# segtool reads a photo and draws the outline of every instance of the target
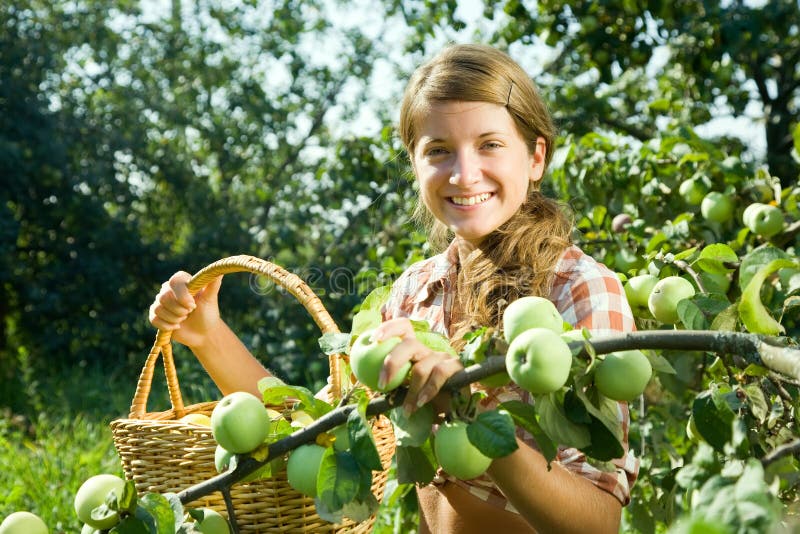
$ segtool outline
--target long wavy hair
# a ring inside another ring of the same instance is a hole
[[[507,305],[521,296],[532,295],[548,297],[552,283],[555,265],[565,249],[571,244],[572,216],[564,205],[541,194],[539,181],[530,183],[527,198],[515,215],[484,239],[462,263],[458,275],[456,301],[451,319],[451,339],[456,348],[463,348],[463,335],[479,326],[502,327],[502,312]],[[545,171],[552,157],[557,132],[551,116],[534,83],[523,69],[504,52],[486,45],[464,44],[449,46],[415,71],[406,87],[400,111],[399,135],[412,161],[420,122],[431,105],[443,101],[465,101],[486,102],[505,106],[532,154],[539,137],[544,138],[546,146]],[[418,199],[414,217],[427,228],[429,242],[434,249],[442,251],[454,236],[446,226],[434,218],[422,201]]]

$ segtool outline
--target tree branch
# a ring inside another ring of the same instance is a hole
[[[786,456],[795,456],[800,453],[800,438],[780,446],[770,452],[761,459],[762,466],[766,467]]]
[[[628,333],[594,338],[588,341],[596,354],[605,354],[622,350],[644,349],[697,351],[735,354],[743,358],[746,362],[758,364],[800,380],[800,349],[780,345],[779,341],[757,335],[737,332],[703,331],[654,330]],[[357,405],[347,405],[333,410],[306,427],[268,446],[267,458],[261,461],[249,456],[242,459],[234,470],[223,473],[178,493],[179,500],[185,504],[208,494],[228,488],[273,459],[280,457],[304,444],[313,442],[317,435],[344,424],[352,411],[357,409]],[[467,385],[498,373],[505,371],[505,356],[490,356],[483,364],[471,366],[457,373],[447,380],[443,389],[455,392]],[[406,393],[406,388],[400,388],[385,396],[376,398],[369,402],[366,412],[367,416],[377,416],[402,403]],[[584,347],[577,357],[589,357],[584,341],[570,342],[570,348]],[[775,454],[791,454],[776,451],[767,456]]]

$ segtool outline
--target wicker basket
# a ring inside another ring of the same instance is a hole
[[[217,475],[214,460],[216,444],[210,429],[177,421],[189,412],[210,415],[217,402],[205,402],[184,407],[173,358],[169,331],[159,331],[140,376],[128,418],[111,421],[114,442],[127,478],[133,480],[138,492],[178,492]],[[285,471],[273,477],[234,485],[230,492],[240,532],[303,532],[370,532],[375,518],[357,524],[350,522],[334,525],[318,518],[313,500],[295,491],[287,484]],[[338,332],[338,328],[318,298],[299,277],[267,261],[249,256],[234,256],[217,261],[198,272],[188,284],[193,295],[219,275],[237,272],[248,272],[265,276],[288,291],[303,304],[323,333]],[[373,432],[384,470],[373,474],[373,492],[378,500],[382,499],[387,479],[387,470],[395,447],[391,424],[384,416],[373,422]],[[162,356],[172,409],[161,412],[147,412],[146,407],[158,355]],[[330,356],[329,361],[331,381],[331,400],[335,401],[341,394],[340,356]],[[187,507],[210,507],[227,515],[224,499],[220,493],[215,493],[189,503]]]

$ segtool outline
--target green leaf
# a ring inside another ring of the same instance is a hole
[[[350,450],[360,465],[370,470],[381,471],[382,467],[381,461],[369,423],[365,415],[366,403],[359,403],[359,410],[354,410],[349,414],[347,422],[347,427],[350,443]]]
[[[506,401],[497,406],[499,408],[505,410],[511,415],[516,425],[521,427],[533,436],[540,450],[548,463],[557,457],[557,446],[542,428],[539,424],[534,406],[520,401]]]
[[[355,314],[353,318],[351,331],[349,335],[350,338],[357,336],[366,331],[375,328],[381,324],[382,320],[382,316],[379,311],[370,309],[363,309]]]
[[[497,458],[509,455],[518,448],[514,422],[510,413],[504,410],[491,410],[479,414],[474,421],[467,426],[467,433],[469,440],[481,453],[491,458]]]
[[[721,331],[736,331],[736,329],[739,317],[738,308],[738,304],[731,304],[724,310],[715,317],[710,326],[710,330]]]
[[[653,351],[642,350],[642,352],[648,359],[654,372],[676,375],[676,371],[667,359],[660,354]]]
[[[357,459],[348,451],[336,451],[333,447],[328,447],[323,454],[321,461],[320,469],[317,479],[317,487],[318,497],[328,511],[339,511],[359,494],[362,475]]]
[[[397,479],[399,484],[417,484],[426,485],[432,481],[436,473],[435,462],[431,460],[433,454],[428,441],[423,447],[411,447],[397,446],[395,456],[397,468]]]
[[[430,404],[427,404],[413,412],[410,416],[406,416],[403,407],[396,407],[389,411],[389,417],[394,427],[394,434],[397,445],[402,446],[419,447],[430,437],[434,416],[433,409]]]
[[[173,508],[170,502],[165,496],[154,493],[147,493],[139,499],[139,504],[137,508],[137,518],[145,519],[138,514],[140,509],[147,512],[152,519],[156,530],[150,530],[154,534],[173,534],[175,531],[176,520]]]
[[[742,291],[749,285],[751,280],[759,270],[773,261],[782,259],[789,260],[793,260],[793,257],[784,251],[772,246],[767,246],[762,248],[757,248],[742,258],[741,264],[739,270],[739,286]]]
[[[345,504],[342,509],[342,514],[346,517],[357,523],[364,522],[377,512],[379,505],[375,495],[368,491],[358,496],[352,501]]]
[[[177,494],[172,492],[167,492],[162,494],[167,500],[172,510],[174,519],[175,525],[179,525],[183,522],[184,514],[184,507]]]
[[[258,383],[258,387],[262,394],[264,404],[277,405],[283,404],[289,401],[299,401],[300,407],[310,415],[313,419],[317,419],[332,410],[333,408],[329,403],[317,398],[306,388],[299,386],[282,385],[283,383],[274,377],[268,377],[261,379]]]
[[[107,520],[112,517],[119,514],[114,509],[110,508],[108,504],[103,503],[98,506],[92,509],[90,515],[93,520],[100,522]]]
[[[746,395],[748,408],[753,415],[760,423],[764,423],[769,413],[770,408],[762,390],[758,383],[752,383],[748,384],[745,384],[742,388]]]
[[[539,418],[539,424],[552,441],[560,445],[581,449],[590,444],[591,438],[588,426],[576,424],[569,420],[564,412],[563,399],[563,394],[552,393],[550,394],[536,396],[534,406]]]
[[[724,311],[730,306],[730,302],[723,297],[704,295],[696,295],[690,298],[680,301],[677,306],[678,316],[687,329],[694,330],[707,330],[715,317]]]
[[[325,333],[319,338],[318,343],[323,353],[329,356],[333,355],[344,354],[348,352],[351,336],[349,333]]]
[[[795,266],[795,262],[787,259],[777,259],[760,268],[752,278],[743,291],[741,300],[739,304],[739,313],[743,323],[749,332],[758,334],[777,335],[786,330],[773,318],[763,304],[760,297],[761,288],[767,277],[782,268]]]
[[[710,444],[714,449],[720,452],[724,452],[725,444],[732,438],[732,429],[731,424],[735,414],[729,409],[721,409],[713,398],[711,391],[704,391],[697,396],[694,401],[692,407],[692,412],[698,431],[704,440]]]
[[[412,328],[415,333],[416,334],[420,332],[430,332],[431,330],[430,325],[427,321],[423,320],[411,320]]]
[[[391,285],[384,285],[386,286],[381,286],[374,289],[365,297],[360,306],[359,311],[370,310],[380,312],[381,308],[387,301],[391,292]]]
[[[621,423],[618,418],[619,406],[618,402],[598,394],[594,389],[585,389],[581,387],[574,390],[577,397],[582,401],[583,405],[593,418],[599,420],[612,434],[619,443],[623,438],[623,431]],[[588,395],[589,391],[593,393],[591,397]]]
[[[624,453],[624,449],[620,440],[617,436],[617,432],[612,431],[604,422],[597,418],[592,417],[589,426],[589,431],[592,443],[581,450],[587,457],[606,462],[622,457]],[[621,428],[618,422],[616,426]]]
[[[452,346],[447,338],[437,332],[425,332],[419,331],[415,333],[417,340],[432,350],[439,352],[444,352],[456,356],[458,354]]]
[[[737,263],[739,258],[732,248],[724,244],[713,244],[705,247],[701,252],[695,264],[703,270],[710,273],[719,274],[726,274],[734,270],[732,268],[726,267],[723,263]]]
[[[116,503],[114,503],[114,508],[120,512],[133,513],[137,506],[137,492],[135,487],[135,483],[131,480],[126,480],[122,495],[120,496]]]

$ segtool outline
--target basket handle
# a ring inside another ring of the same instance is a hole
[[[266,277],[292,294],[307,310],[323,334],[340,332],[337,326],[321,301],[305,282],[296,275],[266,260],[246,255],[239,255],[220,259],[197,272],[188,283],[189,292],[194,295],[216,278],[221,275],[237,272],[248,272]],[[147,358],[139,378],[130,410],[130,419],[142,419],[146,411],[146,406],[151,388],[155,365],[159,355],[163,355],[163,361],[171,405],[179,415],[185,409],[180,389],[171,347],[171,331],[159,329],[153,346]],[[340,373],[340,355],[329,355],[329,363],[332,395],[337,397],[341,395]]]

